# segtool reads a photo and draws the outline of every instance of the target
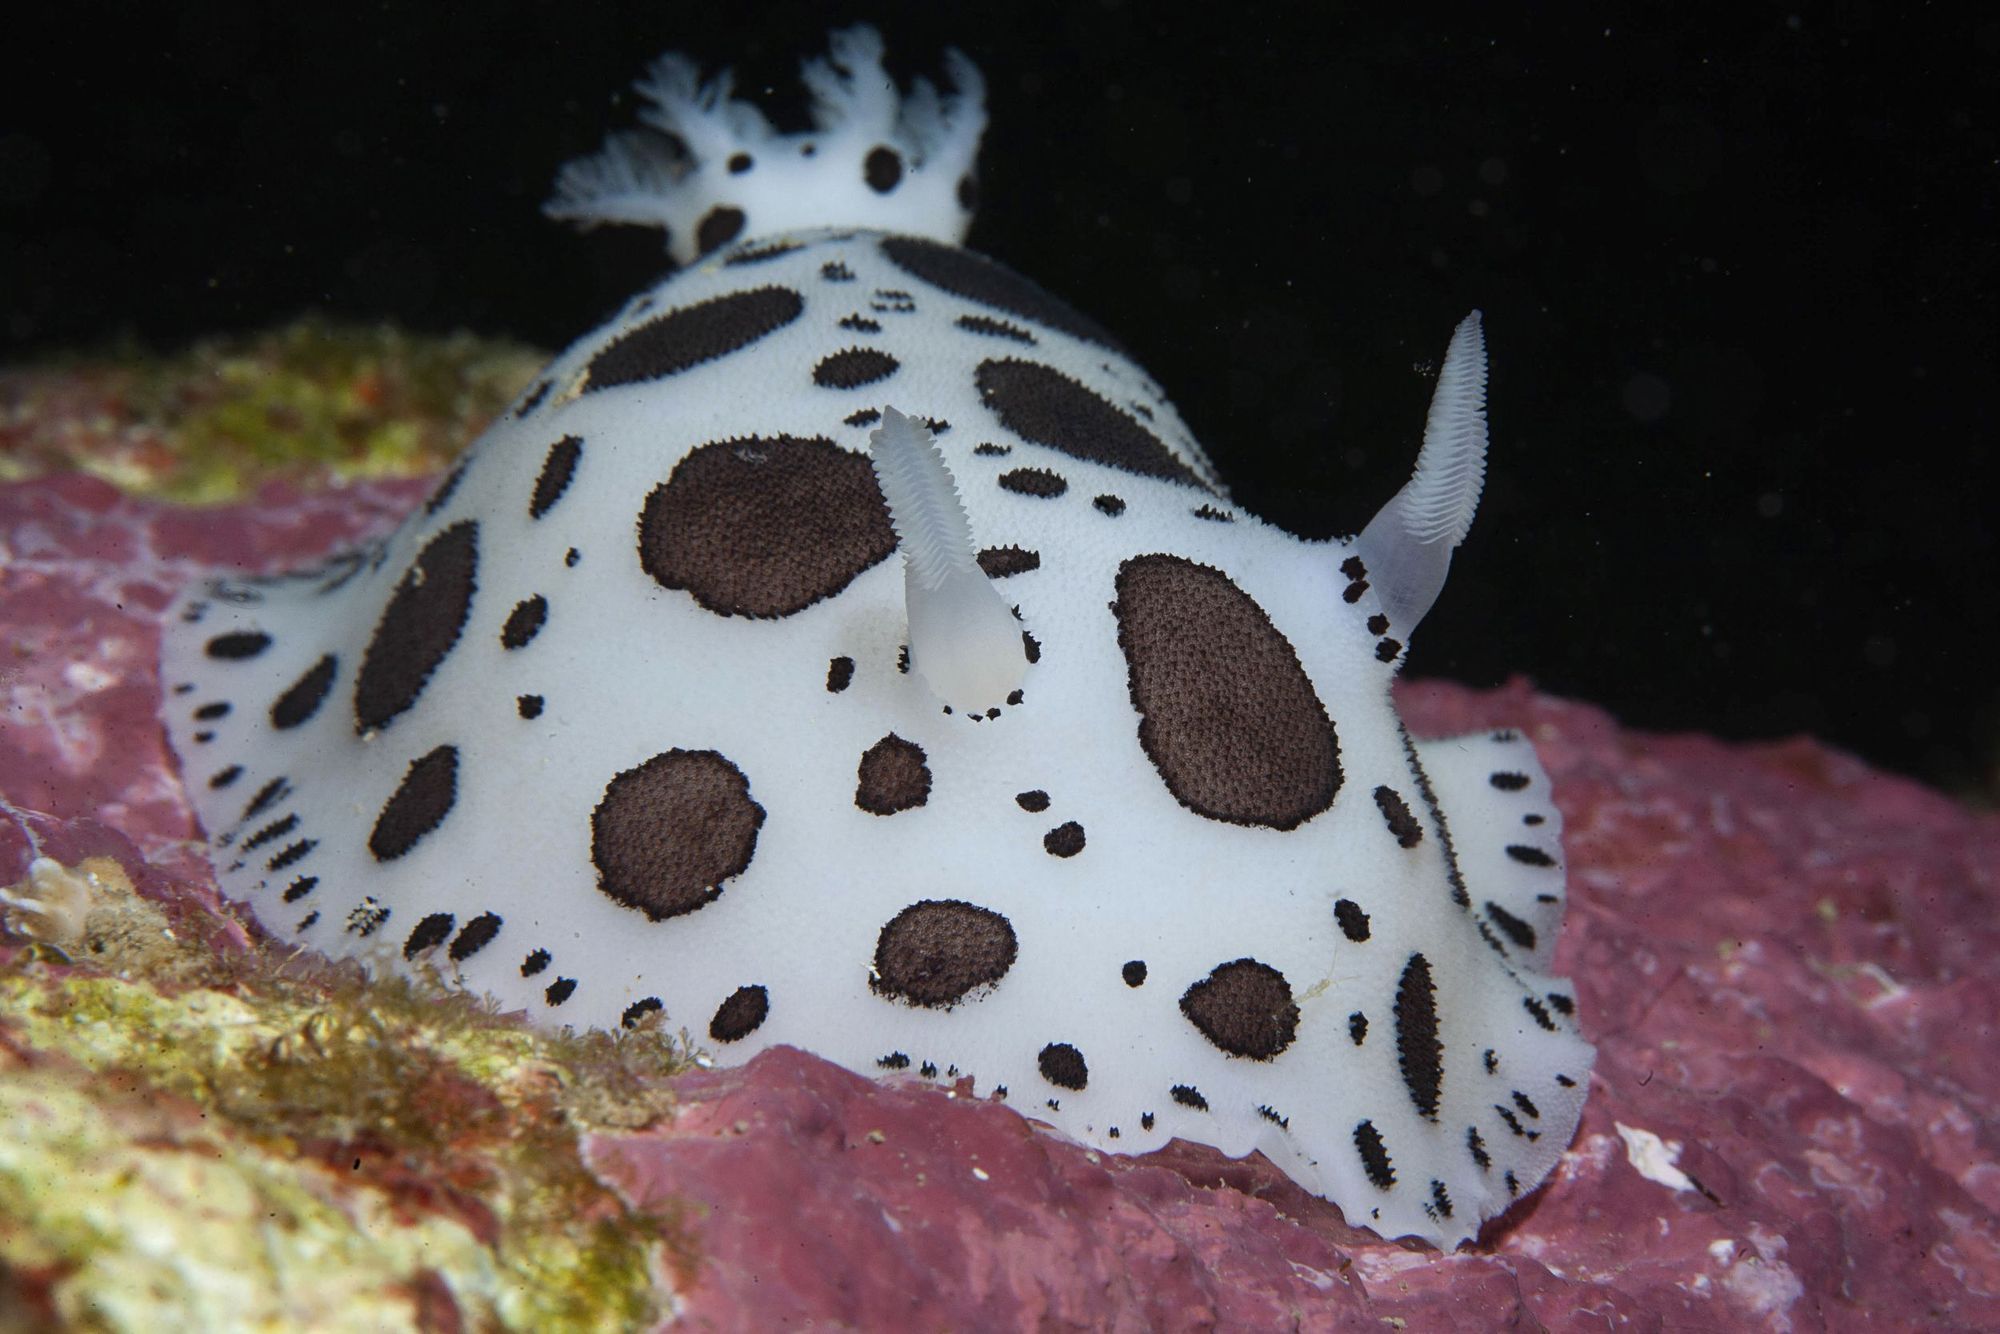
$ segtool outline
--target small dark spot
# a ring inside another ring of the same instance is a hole
[[[662,1012],[664,1008],[663,1002],[657,997],[646,997],[634,1002],[622,1012],[620,1022],[624,1029],[634,1029],[650,1015]]]
[[[1031,665],[1039,662],[1041,654],[1041,647],[1039,642],[1030,632],[1023,630],[1023,638],[1024,654],[1027,660]]]
[[[1374,791],[1374,799],[1391,833],[1396,839],[1400,847],[1407,849],[1415,847],[1423,840],[1423,829],[1408,805],[1398,793],[1386,786],[1378,786]]]
[[[997,479],[1002,488],[1023,495],[1045,498],[1055,498],[1065,494],[1068,485],[1066,479],[1051,470],[1036,468],[1018,468],[1004,473]]]
[[[742,231],[746,221],[744,211],[724,204],[712,209],[699,221],[696,232],[697,250],[699,254],[706,255],[734,240]]]
[[[927,1060],[920,1065],[919,1072],[920,1076],[926,1079],[935,1079],[938,1074],[938,1068],[935,1063]]]
[[[1125,963],[1121,969],[1122,979],[1128,987],[1136,988],[1141,986],[1146,982],[1148,970],[1144,961],[1133,960]]]
[[[843,262],[837,261],[830,261],[822,265],[820,272],[822,279],[831,282],[844,282],[853,281],[855,276],[851,269]]]
[[[541,695],[525,694],[517,697],[517,713],[523,720],[531,720],[539,717],[543,711],[544,699]]]
[[[1389,619],[1381,613],[1377,613],[1367,618],[1366,627],[1369,633],[1379,636],[1386,634],[1390,624]]]
[[[1093,499],[1093,506],[1102,513],[1111,517],[1116,517],[1122,515],[1126,508],[1126,503],[1118,496],[1111,494],[1100,494]]]
[[[1142,1129],[1149,1131],[1153,1129],[1156,1119],[1154,1113],[1150,1112],[1142,1114],[1141,1121]]]
[[[1018,793],[1015,799],[1018,805],[1025,811],[1032,813],[1040,813],[1048,809],[1050,802],[1047,792],[1037,789]]]
[[[242,766],[232,764],[212,775],[208,783],[211,790],[222,790],[234,784],[241,776],[244,771]]]
[[[1037,1059],[1042,1076],[1053,1085],[1075,1091],[1082,1091],[1087,1087],[1088,1071],[1084,1056],[1075,1046],[1065,1043],[1051,1043],[1042,1048]]]
[[[194,711],[193,716],[196,720],[211,721],[225,717],[231,712],[231,704],[219,701],[201,706]]]
[[[1348,1018],[1348,1029],[1351,1040],[1356,1047],[1364,1044],[1369,1024],[1367,1018],[1364,1013],[1357,1011],[1350,1014]]]
[[[438,912],[425,916],[410,933],[403,948],[404,959],[412,960],[425,951],[431,949],[444,942],[450,935],[455,925],[455,917],[449,913]]]
[[[1523,997],[1523,1006],[1540,1027],[1547,1031],[1557,1031],[1557,1027],[1542,1003],[1532,996]]]
[[[1507,856],[1521,864],[1536,867],[1552,867],[1557,864],[1547,853],[1538,848],[1525,845],[1508,845],[1505,850]]]
[[[1190,511],[1195,517],[1206,520],[1224,523],[1234,523],[1235,516],[1231,513],[1207,504],[1204,504]]]
[[[1476,1127],[1468,1127],[1466,1141],[1468,1151],[1473,1160],[1482,1171],[1490,1169],[1491,1163],[1490,1157],[1484,1145],[1483,1139]]]
[[[295,902],[311,893],[318,883],[318,876],[299,876],[287,887],[282,896],[284,901],[288,903]]]
[[[545,949],[537,949],[525,956],[519,970],[522,977],[534,976],[545,970],[552,960],[550,953]]]
[[[1560,1087],[1567,1088],[1574,1088],[1576,1085],[1576,1081],[1564,1074],[1559,1073],[1554,1076],[1556,1082]]]
[[[503,924],[501,916],[489,911],[481,914],[470,921],[461,929],[449,947],[448,956],[453,962],[462,962],[492,942],[497,936]]]
[[[554,507],[570,485],[581,453],[582,441],[575,435],[566,435],[550,447],[532,492],[529,512],[531,519],[540,519]]]
[[[1524,949],[1534,950],[1538,935],[1531,924],[1512,914],[1495,902],[1489,901],[1484,905],[1489,918],[1514,944]]]
[[[864,160],[864,179],[871,190],[878,194],[886,194],[892,191],[901,180],[904,168],[900,154],[886,146],[878,145],[869,151]]]
[[[767,989],[762,985],[751,984],[739,987],[718,1006],[709,1026],[709,1036],[717,1042],[735,1042],[750,1034],[763,1024],[769,1013],[769,999]]]
[[[538,594],[520,601],[510,613],[503,628],[500,640],[504,648],[512,650],[524,647],[534,639],[546,621],[548,606],[546,599]]]
[[[1035,345],[1036,340],[1031,333],[1010,323],[980,315],[961,315],[954,321],[959,328],[981,335],[1005,338],[1027,345]]]
[[[1546,997],[1549,1006],[1565,1016],[1570,1016],[1574,1014],[1574,1000],[1566,994],[1551,992]]]
[[[1335,917],[1340,927],[1349,940],[1358,943],[1367,941],[1370,937],[1371,929],[1369,915],[1357,904],[1350,900],[1343,898],[1336,901],[1334,908]]]
[[[879,1058],[876,1063],[880,1068],[895,1070],[907,1069],[911,1064],[911,1059],[906,1053],[897,1051]]]
[[[1444,1219],[1451,1219],[1453,1212],[1452,1205],[1444,1182],[1434,1179],[1430,1183],[1432,1200],[1431,1209],[1438,1216]]]
[[[874,744],[862,755],[858,768],[855,804],[861,809],[877,816],[887,816],[925,805],[933,783],[924,749],[892,732]]]
[[[882,325],[877,321],[862,316],[857,313],[852,313],[838,321],[839,326],[851,331],[872,334],[881,333]]]
[[[740,175],[750,170],[754,164],[752,156],[747,153],[739,151],[731,155],[727,162],[727,169],[731,175]]]
[[[1043,840],[1045,851],[1054,856],[1064,858],[1075,856],[1082,851],[1085,845],[1085,829],[1076,821],[1070,821],[1048,831]]]
[[[1399,641],[1389,638],[1383,638],[1376,644],[1375,655],[1379,661],[1386,663],[1393,662],[1401,651],[1401,645]]]
[[[1496,1052],[1490,1048],[1484,1050],[1482,1057],[1483,1067],[1488,1075],[1497,1074],[1499,1064]]]
[[[1175,1085],[1170,1090],[1170,1097],[1178,1104],[1196,1110],[1205,1112],[1209,1110],[1209,1105],[1203,1095],[1195,1087],[1187,1085]]]
[[[1545,821],[1545,817],[1538,813],[1531,813],[1523,816],[1522,822],[1525,826],[1534,827],[1542,825]]]
[[[255,793],[246,806],[241,817],[245,821],[250,820],[268,809],[286,793],[288,786],[288,780],[282,776],[269,780]]]
[[[973,452],[976,456],[991,457],[1002,457],[1011,453],[1011,446],[988,442],[983,442],[975,445]]]
[[[267,869],[274,872],[283,870],[295,864],[311,853],[317,845],[317,840],[307,839],[293,843],[281,851],[267,862]]]
[[[334,655],[326,654],[280,695],[270,708],[269,715],[272,727],[282,730],[300,726],[314,717],[330,692],[337,673],[338,661]]]
[[[1502,771],[1492,773],[1489,777],[1489,783],[1497,790],[1512,792],[1522,790],[1530,786],[1531,780],[1525,773]]]
[[[378,816],[369,839],[369,849],[378,861],[389,861],[405,855],[425,836],[438,827],[452,810],[457,795],[458,751],[453,745],[438,746],[412,762],[394,794],[388,799]]]
[[[246,631],[236,631],[217,636],[208,641],[205,650],[207,656],[220,660],[242,660],[254,657],[265,651],[272,642],[271,636],[262,632]]]
[[[578,982],[572,978],[560,977],[546,988],[544,994],[546,1003],[551,1006],[562,1005],[574,992]]]
[[[845,691],[852,682],[855,668],[854,660],[850,657],[843,656],[830,659],[826,680],[826,690],[830,693],[839,693]]]
[[[1038,552],[1012,545],[1004,547],[987,548],[978,552],[976,560],[987,577],[994,579],[1003,578],[1036,570],[1041,566],[1041,558]]]
[[[1511,1094],[1512,1100],[1519,1109],[1531,1118],[1539,1119],[1540,1115],[1537,1107],[1527,1095],[1515,1089]]]
[[[844,424],[854,427],[864,427],[873,425],[881,420],[881,413],[879,409],[870,408],[857,411],[843,419]]]
[[[1387,1191],[1394,1187],[1396,1179],[1391,1161],[1380,1134],[1369,1119],[1355,1125],[1354,1141],[1368,1179],[1380,1190]]]
[[[573,568],[580,562],[580,553],[577,548],[572,547],[567,550],[564,559],[565,568]]]
[[[893,356],[874,348],[849,348],[829,355],[816,364],[812,373],[813,382],[822,387],[844,390],[854,389],[886,379],[899,369],[900,363]]]

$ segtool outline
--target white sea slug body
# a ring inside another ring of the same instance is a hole
[[[808,73],[818,124],[788,136],[671,57],[645,83],[657,140],[626,138],[566,174],[552,211],[578,220],[664,223],[685,266],[560,356],[395,535],[308,573],[208,580],[169,616],[162,653],[166,719],[224,886],[277,935],[332,954],[431,962],[545,1023],[610,1026],[662,1013],[728,1063],[787,1042],[856,1069],[959,1079],[1101,1149],[1144,1153],[1176,1136],[1270,1159],[1363,1226],[1455,1244],[1546,1176],[1575,1130],[1593,1057],[1550,961],[1564,906],[1559,818],[1531,746],[1511,733],[1411,743],[1390,704],[1389,684],[1473,514],[1484,460],[1484,347],[1476,314],[1453,337],[1415,477],[1353,542],[1305,543],[1238,509],[1165,396],[1104,329],[1004,267],[961,249],[982,112],[977,72],[953,54],[950,92],[893,93],[872,32],[851,30]]]

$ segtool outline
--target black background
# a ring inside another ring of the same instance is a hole
[[[1759,738],[1806,731],[1958,792],[2000,791],[2000,688],[1996,688],[1996,244],[2000,23],[1969,6],[1681,5],[1622,14],[1532,6],[1474,17],[1242,6],[1079,3],[882,5],[40,6],[41,32],[11,31],[0,67],[0,357],[16,362],[133,333],[160,346],[284,321],[304,310],[567,344],[666,267],[654,233],[574,234],[537,214],[558,166],[632,120],[627,84],[663,48],[738,67],[741,88],[771,91],[781,125],[803,107],[792,73],[833,24],[869,17],[885,30],[893,73],[937,73],[945,44],[966,49],[990,81],[981,213],[970,240],[1113,328],[1172,395],[1246,507],[1304,536],[1354,532],[1404,479],[1415,454],[1433,365],[1465,310],[1485,309],[1493,364],[1493,449],[1485,502],[1443,597],[1413,643],[1412,671],[1490,685],[1517,671],[1644,727]]]

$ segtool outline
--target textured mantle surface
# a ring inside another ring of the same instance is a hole
[[[285,1322],[389,1328],[649,1316],[719,1329],[815,1319],[866,1327],[1380,1327],[1514,1327],[1982,1328],[2000,1324],[2000,823],[1806,740],[1751,747],[1623,732],[1601,712],[1513,685],[1490,693],[1419,682],[1399,695],[1417,735],[1516,725],[1536,742],[1564,813],[1572,906],[1558,958],[1600,1054],[1582,1127],[1556,1178],[1455,1256],[1358,1233],[1267,1165],[1181,1145],[1142,1160],[1097,1156],[1034,1128],[1013,1111],[914,1082],[877,1084],[784,1048],[733,1071],[665,1074],[667,1050],[566,1048],[480,1015],[445,1033],[330,970],[292,962],[217,898],[158,723],[155,620],[177,586],[208,564],[275,570],[392,526],[428,489],[424,482],[380,482],[307,494],[271,485],[250,502],[200,512],[128,497],[98,479],[70,473],[0,489],[0,886],[22,881],[33,857],[102,869],[95,898],[118,910],[70,948],[0,944],[0,1213],[0,1323],[93,1313],[135,1329],[248,1310]],[[328,1122],[297,1099],[223,1098],[229,1072],[302,1069],[346,1051],[313,1013],[367,1026],[384,1013],[372,1050],[419,1051],[456,1138],[365,1103]],[[606,1260],[580,1294],[521,1257],[544,1227]],[[119,1050],[119,1028],[196,1033],[221,1033],[196,1058]],[[149,1224],[120,1225],[134,1174],[151,1183]],[[284,1263],[268,1220],[284,1210],[304,1258]],[[525,1189],[522,1147],[561,1172]],[[578,1243],[579,1218],[612,1231]]]

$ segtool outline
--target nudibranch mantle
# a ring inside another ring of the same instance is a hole
[[[1485,457],[1485,349],[1477,314],[1451,340],[1415,476],[1353,541],[1302,542],[1240,509],[1169,401],[1105,329],[1001,265],[962,249],[983,112],[977,71],[954,53],[949,96],[924,84],[898,98],[867,29],[836,34],[832,59],[808,63],[815,128],[786,136],[675,57],[648,75],[652,139],[625,137],[564,175],[551,211],[574,220],[665,224],[685,266],[558,357],[397,532],[307,572],[205,580],[167,615],[164,715],[224,888],[281,940],[403,967],[424,961],[546,1024],[686,1026],[723,1063],[787,1042],[857,1070],[959,1080],[1099,1149],[1139,1154],[1181,1136],[1238,1156],[1257,1149],[1360,1226],[1455,1245],[1546,1177],[1576,1128],[1592,1065],[1569,985],[1550,971],[1565,901],[1560,818],[1531,745],[1511,732],[1412,742],[1391,706],[1390,684],[1476,507]]]

